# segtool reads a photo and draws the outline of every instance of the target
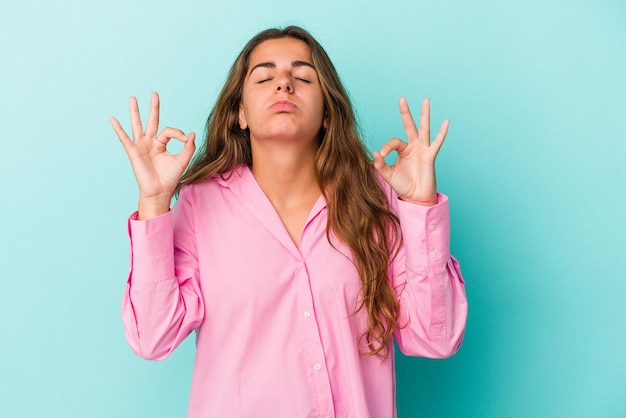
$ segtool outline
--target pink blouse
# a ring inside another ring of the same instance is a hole
[[[326,235],[327,207],[321,196],[310,213],[298,247],[294,244],[272,205],[247,167],[241,167],[227,180],[219,178],[184,187],[172,212],[141,222],[133,215],[128,222],[131,241],[131,269],[121,309],[129,344],[140,357],[162,360],[190,333],[195,330],[197,347],[188,412],[189,417],[315,417],[391,418],[395,416],[395,385],[393,347],[387,360],[360,354],[360,338],[366,326],[366,311],[356,311],[362,286],[348,247],[331,234],[332,247]],[[401,201],[385,183],[392,209],[399,215],[404,244],[393,263],[390,279],[401,303],[400,323],[406,325],[394,331],[394,338],[401,351],[408,355],[442,358],[454,354],[460,346],[465,326],[467,306],[463,280],[456,260],[449,254],[449,219],[447,198],[442,194],[434,207],[425,207]]]

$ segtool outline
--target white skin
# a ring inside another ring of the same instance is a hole
[[[249,59],[248,72],[244,80],[242,100],[239,111],[239,125],[244,129],[249,129],[253,163],[250,169],[258,183],[272,203],[296,246],[311,209],[321,194],[314,170],[315,157],[318,147],[320,128],[326,124],[324,113],[324,99],[317,73],[313,65],[310,49],[304,42],[290,38],[264,41],[252,51]]]
[[[427,98],[422,101],[419,130],[416,126],[405,98],[401,98],[399,102],[401,116],[407,137],[408,143],[398,138],[394,138],[383,145],[379,152],[374,152],[374,165],[383,178],[396,192],[401,199],[410,202],[427,206],[431,206],[437,203],[437,194],[435,170],[435,159],[445,139],[449,125],[449,120],[445,120],[440,127],[438,132],[433,141],[430,140],[430,100]],[[383,159],[395,150],[398,154],[396,162],[390,167]]]
[[[130,112],[133,140],[131,140],[116,118],[111,117],[110,121],[130,160],[139,188],[139,202],[138,207],[139,219],[146,219],[158,216],[168,211],[173,194],[179,180],[188,165],[195,150],[195,133],[185,135],[181,130],[168,127],[164,129],[158,135],[159,113],[159,95],[153,91],[148,120],[144,131],[140,117],[136,97],[130,97]],[[183,150],[176,156],[167,151],[166,146],[172,137],[184,143]]]
[[[276,209],[291,237],[297,245],[310,210],[321,193],[315,177],[314,162],[319,131],[326,123],[323,96],[317,73],[312,64],[310,49],[303,42],[290,38],[264,41],[254,49],[250,57],[249,70],[244,81],[243,97],[239,113],[239,125],[250,130],[253,164],[251,168],[253,175]],[[139,188],[139,219],[147,219],[168,212],[174,191],[195,150],[195,133],[186,135],[178,129],[166,128],[157,134],[159,118],[159,97],[153,92],[147,125],[143,129],[136,98],[130,97],[130,112],[133,140],[128,136],[117,119],[112,117],[110,121],[130,160]],[[406,99],[401,98],[399,103],[401,115],[408,142],[394,138],[385,143],[378,152],[374,152],[374,166],[384,179],[397,193],[402,200],[418,204],[430,206],[437,203],[435,159],[444,141],[449,124],[448,120],[443,122],[434,140],[430,142],[430,104],[428,98],[423,100],[419,129],[412,118]],[[184,143],[184,149],[177,155],[170,154],[165,147],[172,138]],[[388,165],[384,160],[393,150],[399,154],[394,165]]]

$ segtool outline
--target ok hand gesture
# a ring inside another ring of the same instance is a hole
[[[167,127],[158,134],[159,114],[159,98],[157,93],[153,91],[151,99],[150,110],[146,127],[144,131],[140,117],[137,101],[135,97],[130,97],[130,114],[133,139],[131,140],[116,118],[111,117],[110,121],[130,160],[139,188],[139,218],[144,219],[160,215],[168,211],[171,199],[175,189],[195,150],[195,133],[186,135],[180,130]],[[173,155],[167,151],[166,146],[172,137],[184,143],[184,148],[179,154]]]
[[[380,152],[374,152],[374,165],[383,178],[397,193],[402,200],[424,205],[431,206],[437,203],[437,195],[435,169],[435,159],[444,141],[449,125],[449,119],[443,122],[433,142],[430,141],[430,104],[429,99],[423,99],[419,129],[415,125],[405,98],[401,98],[399,103],[401,116],[408,140],[408,144],[398,138],[392,139],[382,146]],[[398,155],[396,162],[391,167],[383,160],[390,152],[395,150]]]

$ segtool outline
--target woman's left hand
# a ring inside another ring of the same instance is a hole
[[[384,144],[379,152],[374,152],[374,165],[383,178],[396,192],[402,200],[423,205],[431,206],[437,203],[437,194],[435,170],[435,159],[443,143],[448,130],[449,120],[444,121],[431,144],[430,137],[430,104],[429,99],[423,99],[419,128],[416,127],[405,98],[401,98],[399,102],[401,116],[407,136],[408,144],[397,137]],[[396,162],[390,167],[384,159],[394,150],[398,153]]]

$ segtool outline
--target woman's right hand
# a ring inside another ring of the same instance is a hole
[[[181,176],[187,167],[195,150],[195,133],[186,135],[180,130],[172,128],[165,128],[158,135],[159,113],[159,95],[153,91],[147,125],[144,131],[139,112],[137,101],[135,97],[130,97],[130,114],[133,137],[132,141],[116,118],[111,117],[110,121],[130,160],[139,188],[139,219],[146,219],[163,214],[169,210],[171,199]],[[175,155],[168,152],[165,145],[173,138],[185,143],[181,153]]]

